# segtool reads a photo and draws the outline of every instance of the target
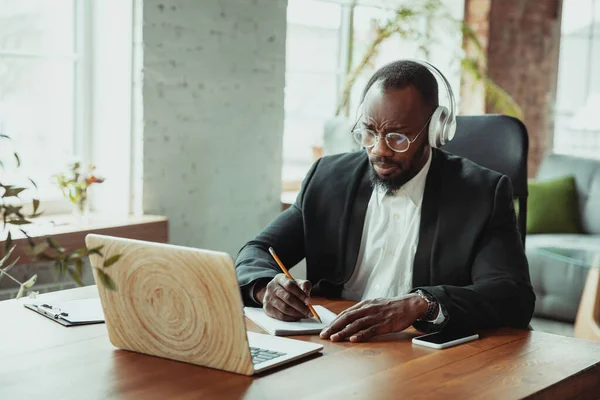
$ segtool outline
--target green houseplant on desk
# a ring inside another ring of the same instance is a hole
[[[56,240],[49,236],[35,240],[27,234],[26,226],[32,224],[34,219],[43,213],[39,211],[41,203],[39,199],[33,198],[30,203],[20,198],[23,192],[37,188],[36,183],[30,179],[31,187],[24,187],[17,185],[6,184],[0,178],[0,213],[2,217],[2,228],[1,233],[5,236],[3,249],[0,249],[0,280],[6,277],[20,287],[16,298],[24,296],[35,284],[37,279],[37,273],[22,283],[9,272],[18,265],[20,257],[13,257],[16,246],[13,242],[13,233],[16,229],[27,239],[27,247],[23,250],[26,256],[35,261],[51,262],[59,276],[68,276],[79,285],[83,285],[82,279],[84,258],[92,254],[100,254],[101,248],[89,248],[84,247],[70,252],[65,250]],[[110,276],[104,269],[98,269],[98,275],[102,281],[109,289],[116,290],[116,287]],[[117,261],[120,255],[116,255],[105,261],[104,268],[108,267]],[[0,134],[0,141],[4,144],[10,142],[10,136]],[[17,168],[21,166],[21,161],[17,153],[14,153],[14,162]],[[0,168],[4,167],[5,160],[0,160]]]

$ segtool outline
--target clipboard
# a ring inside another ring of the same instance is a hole
[[[94,298],[90,299],[82,299],[69,301],[60,303],[54,303],[24,304],[24,307],[66,327],[103,323],[105,322],[102,306],[99,298]]]

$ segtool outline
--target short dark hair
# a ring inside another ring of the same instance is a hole
[[[367,93],[373,84],[377,82],[381,82],[383,90],[404,88],[408,86],[414,86],[420,94],[425,104],[433,109],[439,105],[437,80],[430,70],[422,64],[413,61],[405,60],[400,60],[388,64],[376,71],[367,84],[363,92],[361,99],[361,103],[363,102]]]

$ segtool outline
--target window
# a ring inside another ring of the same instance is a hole
[[[50,175],[63,170],[76,157],[83,157],[85,152],[84,138],[87,110],[86,69],[85,44],[83,40],[84,0],[0,0],[0,133],[11,137],[13,142],[0,141],[0,160],[5,161],[5,168],[0,170],[0,177],[3,182],[26,185],[28,176],[35,180],[39,188],[37,195],[47,201],[61,198],[60,192],[50,182]],[[12,152],[17,151],[23,164],[18,170],[7,160],[12,160]]]
[[[555,152],[595,158],[600,158],[600,120],[596,118],[597,111],[600,106],[600,77],[597,72],[600,68],[600,0],[570,0],[563,2],[563,11],[561,31],[560,56],[558,75],[557,97],[555,117],[554,148]]]
[[[323,134],[325,122],[334,116],[347,74],[348,54],[352,48],[352,66],[357,64],[374,38],[374,27],[376,22],[385,20],[393,16],[396,6],[407,2],[402,0],[288,0],[287,23],[285,106],[283,163],[283,190],[297,190],[301,181],[313,162],[319,155],[319,150],[323,144]],[[353,86],[348,116],[353,119],[362,89],[374,71],[388,62],[403,58],[425,58],[415,43],[394,37],[383,43],[371,66],[366,68]],[[431,44],[429,61],[442,70],[451,83],[458,101],[460,77],[460,63],[456,54],[461,51],[462,39],[459,35],[447,35],[442,31]],[[462,19],[464,8],[464,0],[443,0],[444,5],[454,18]],[[440,103],[446,104],[444,92],[440,90]],[[428,25],[423,20],[423,30]]]
[[[289,0],[287,15],[286,64],[284,137],[283,160],[284,158],[283,176],[284,182],[302,180],[313,159],[313,147],[319,147],[321,143],[319,134],[322,130],[324,121],[332,115],[335,109],[339,84],[341,77],[339,62],[341,17],[342,6],[331,2],[308,0]]]

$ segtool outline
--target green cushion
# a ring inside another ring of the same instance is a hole
[[[575,180],[573,176],[567,176],[552,180],[544,181],[529,181],[528,186],[529,194],[527,204],[527,234],[548,233],[580,233],[578,204]]]

